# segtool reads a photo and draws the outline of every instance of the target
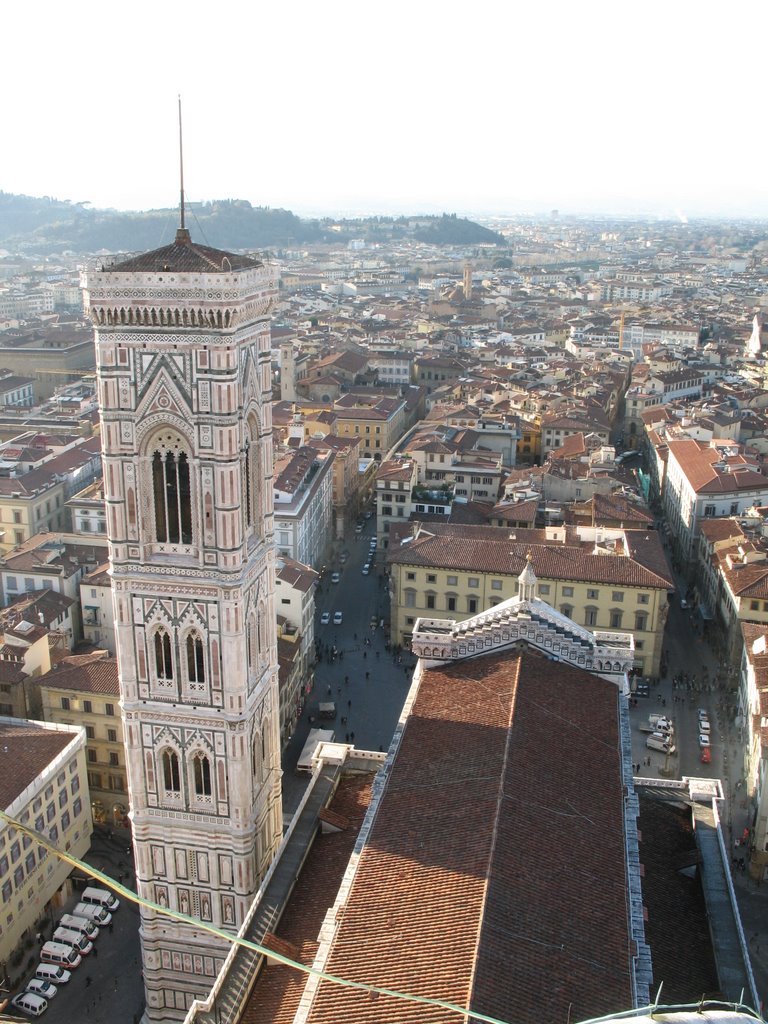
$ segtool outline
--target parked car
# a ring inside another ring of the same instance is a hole
[[[710,723],[708,719],[700,718],[699,721],[699,728],[700,732],[705,733],[710,733]]]
[[[38,963],[35,973],[35,978],[39,979],[51,984],[58,985],[67,983],[71,977],[71,972],[58,965],[47,963]]]
[[[71,913],[75,916],[87,918],[92,921],[100,927],[108,925],[112,919],[111,913],[103,907],[95,904],[80,902],[75,907]]]
[[[701,749],[700,759],[702,763],[707,764],[711,763],[711,747],[705,747]]]
[[[119,899],[114,894],[107,890],[99,887],[89,886],[82,893],[80,898],[81,902],[101,907],[108,910],[113,913],[119,908],[120,904]],[[78,916],[84,916],[78,912]]]
[[[339,572],[334,572],[331,576],[331,581],[333,584],[337,584],[341,581],[340,580],[341,577]]]
[[[48,1005],[47,1000],[43,997],[35,993],[25,991],[12,999],[11,1004],[14,1008],[24,1013],[34,1017],[38,1017],[44,1013]]]
[[[334,625],[341,625],[343,620],[343,613],[340,611],[336,611],[334,614],[333,621]]]
[[[330,611],[325,611],[321,614],[320,621],[321,625],[327,625],[330,621]]]
[[[706,748],[710,746],[710,738],[706,733],[700,732],[698,737],[699,747],[702,748]]]
[[[370,571],[370,563],[366,563],[362,568],[362,575],[366,576],[369,575]]]
[[[57,993],[57,989],[55,985],[49,982],[34,977],[26,984],[26,991],[34,993],[43,997],[48,1000],[52,999]]]

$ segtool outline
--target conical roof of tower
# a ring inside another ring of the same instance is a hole
[[[194,243],[187,229],[179,228],[173,243],[104,268],[111,273],[116,272],[128,273],[143,272],[149,273],[166,272],[193,273],[229,273],[236,270],[247,269],[262,266],[261,262],[250,257],[237,254]]]

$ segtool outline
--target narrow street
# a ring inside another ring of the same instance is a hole
[[[666,767],[670,769],[670,777],[679,779],[685,776],[720,779],[725,799],[720,811],[725,830],[725,839],[732,858],[732,875],[759,993],[765,1002],[768,996],[768,894],[739,867],[739,859],[745,855],[739,844],[744,830],[751,824],[748,799],[744,796],[743,753],[737,730],[733,723],[736,699],[733,690],[736,681],[727,678],[717,654],[707,640],[701,636],[701,623],[689,610],[681,608],[678,594],[672,603],[667,623],[664,648],[667,654],[667,675],[657,686],[652,686],[648,697],[639,697],[630,711],[634,762],[640,765],[639,777],[662,778]],[[640,725],[648,722],[648,715],[658,713],[669,715],[674,721],[676,754],[670,757],[645,747],[648,733],[640,731]],[[711,763],[702,763],[698,737],[698,708],[707,709],[711,725]],[[687,676],[688,684],[672,682],[681,676]]]
[[[358,749],[387,750],[409,688],[415,659],[407,651],[397,656],[386,650],[382,620],[388,620],[389,602],[384,575],[384,555],[377,551],[368,576],[361,571],[370,558],[370,540],[375,534],[375,518],[370,518],[361,534],[352,533],[339,547],[339,553],[348,552],[343,564],[338,556],[328,564],[326,574],[316,592],[316,638],[322,642],[322,655],[316,666],[313,692],[308,695],[294,735],[283,751],[283,806],[286,819],[299,802],[307,782],[307,774],[296,771],[296,765],[310,728],[331,728],[340,742],[349,739]],[[337,703],[337,718],[333,721],[318,720],[318,703],[328,701]],[[333,624],[333,615],[340,610],[344,619],[339,627]],[[330,622],[323,626],[319,619],[324,611],[330,612]],[[334,571],[340,572],[340,583],[333,584],[330,577]],[[332,646],[339,652],[332,662],[328,656]]]

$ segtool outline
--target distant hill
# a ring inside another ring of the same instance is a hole
[[[287,210],[254,207],[246,200],[218,200],[194,205],[187,212],[186,220],[193,236],[214,247],[250,250],[278,249],[322,242],[342,244],[353,238],[364,237],[372,241],[387,238],[411,238],[437,245],[506,245],[501,236],[469,220],[445,214],[441,217],[387,218],[376,217],[358,220],[303,220]],[[0,192],[0,245],[6,249],[39,252],[143,251],[153,249],[171,241],[178,223],[178,211],[173,209],[132,212],[90,209],[84,204]]]

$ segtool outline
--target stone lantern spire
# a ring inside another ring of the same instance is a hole
[[[526,564],[518,579],[518,597],[520,601],[531,601],[537,598],[537,578],[532,566],[532,554],[529,549],[526,559]]]

